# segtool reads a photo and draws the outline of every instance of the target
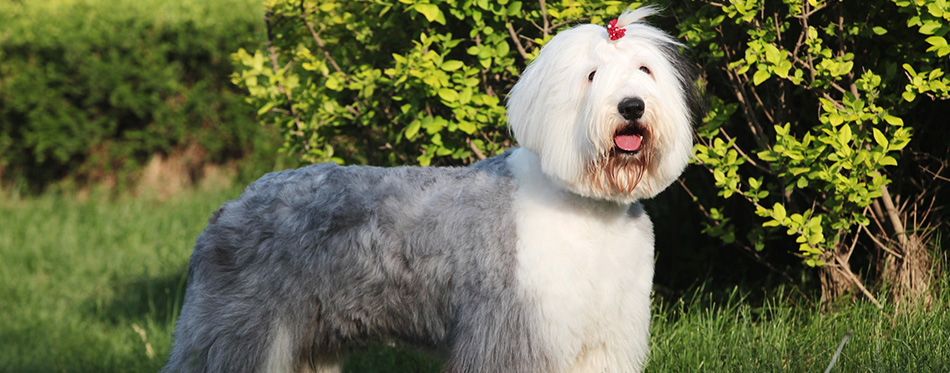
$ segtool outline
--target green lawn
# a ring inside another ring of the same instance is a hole
[[[868,303],[833,305],[832,311],[822,312],[816,304],[795,304],[781,289],[770,295],[772,299],[753,307],[735,291],[722,302],[712,302],[697,288],[692,296],[654,309],[651,361],[647,371],[658,372],[706,371],[711,372],[824,372],[836,350],[850,330],[851,335],[831,372],[950,372],[950,313],[948,305],[947,283],[944,279],[942,295],[929,307],[906,306],[897,311],[892,303],[880,310]]]
[[[125,199],[114,202],[75,202],[62,197],[48,196],[16,202],[3,202],[0,215],[0,332],[0,370],[45,372],[60,371],[116,372],[157,371],[169,351],[174,318],[180,307],[189,255],[195,238],[218,205],[239,192],[233,191],[199,192],[162,202],[152,199]]]
[[[63,197],[47,196],[0,203],[0,371],[53,372],[146,372],[160,369],[169,350],[175,318],[180,307],[190,247],[213,211],[225,200],[238,196],[238,189],[219,191],[194,191],[163,201],[148,198],[77,202]],[[931,308],[909,307],[897,312],[891,304],[881,311],[867,305],[837,306],[832,312],[819,313],[816,306],[776,292],[764,305],[745,300],[735,292],[730,300],[715,302],[699,288],[694,295],[656,307],[649,372],[736,371],[760,372],[765,371],[822,372],[848,330],[854,331],[833,372],[950,372],[950,315],[946,279],[943,290]],[[400,371],[437,370],[438,362],[423,355],[394,352],[389,348],[379,347],[348,360],[347,371]]]

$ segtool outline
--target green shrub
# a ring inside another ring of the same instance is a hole
[[[503,99],[527,61],[552,33],[581,21],[605,23],[604,17],[616,17],[627,4],[614,1],[580,1],[550,2],[544,8],[541,2],[469,0],[461,1],[384,1],[364,2],[325,0],[267,0],[269,47],[255,51],[240,50],[233,56],[242,69],[234,75],[234,82],[247,90],[263,121],[281,129],[288,149],[310,162],[327,161],[383,165],[410,164],[462,164],[500,152],[510,146]]]
[[[693,2],[680,9],[679,29],[704,66],[710,111],[698,131],[695,162],[707,167],[719,196],[698,199],[710,219],[705,231],[758,257],[761,251],[787,247],[807,266],[819,268],[822,289],[829,299],[839,297],[855,287],[876,303],[867,283],[886,282],[898,296],[927,291],[932,267],[931,255],[925,248],[930,225],[939,223],[939,219],[927,220],[929,208],[923,196],[936,191],[918,187],[929,184],[926,176],[895,181],[899,161],[912,168],[927,166],[905,150],[918,130],[928,130],[930,136],[947,133],[918,109],[948,98],[947,80],[942,71],[950,62],[944,37],[950,30],[950,8],[946,2],[906,1],[875,1],[871,2],[734,0],[727,3]],[[918,146],[913,153],[924,154],[929,150]],[[910,199],[902,211],[899,201]]]
[[[47,1],[0,2],[0,110],[0,172],[6,181],[36,189],[67,176],[83,181],[117,174],[123,183],[154,153],[166,153],[195,143],[207,151],[207,162],[219,162],[242,157],[246,151],[262,146],[265,137],[239,93],[228,83],[231,66],[228,55],[243,46],[254,45],[262,29],[260,4],[252,0],[191,1],[137,0],[119,1],[79,0],[75,1]]]

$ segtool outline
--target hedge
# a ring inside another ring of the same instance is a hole
[[[120,1],[78,0],[74,1],[0,1],[0,101],[0,174],[5,183],[21,189],[41,190],[50,183],[66,178],[82,182],[117,176],[120,184],[127,183],[154,153],[167,153],[195,144],[206,150],[207,162],[220,162],[241,157],[250,150],[266,147],[264,134],[240,93],[229,83],[228,75],[233,68],[228,55],[239,48],[256,45],[262,31],[263,9],[257,0],[124,0]]]

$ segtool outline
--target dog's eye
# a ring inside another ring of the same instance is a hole
[[[589,74],[588,79],[590,81],[592,81],[596,72],[596,71],[597,70],[593,71]]]
[[[652,73],[650,69],[646,66],[642,66],[638,69],[641,71],[649,75],[652,75]]]

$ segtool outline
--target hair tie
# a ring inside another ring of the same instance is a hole
[[[615,41],[621,38],[625,35],[625,29],[616,27],[617,19],[613,19],[608,23],[607,28],[608,33],[610,40]]]

